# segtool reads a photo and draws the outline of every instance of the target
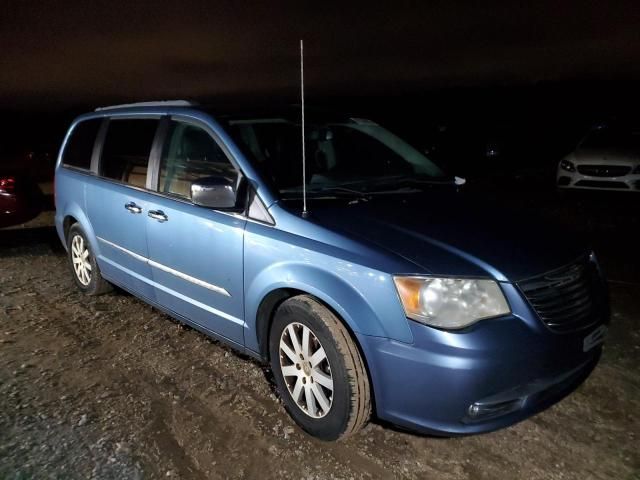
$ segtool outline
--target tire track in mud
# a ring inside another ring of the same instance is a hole
[[[47,308],[47,318],[58,318],[54,328],[47,328],[38,335],[52,338],[41,338],[41,345],[59,345],[50,353],[72,361],[77,356],[92,355],[91,368],[100,372],[99,376],[93,377],[69,365],[56,367],[64,390],[86,390],[98,383],[118,392],[117,396],[121,398],[134,394],[150,404],[150,419],[142,434],[155,444],[155,450],[169,456],[169,462],[180,476],[188,478],[206,474],[199,470],[201,465],[218,463],[220,458],[231,457],[236,465],[246,464],[245,473],[265,477],[264,467],[254,462],[257,451],[277,462],[279,452],[286,452],[292,442],[300,443],[295,437],[303,437],[303,444],[316,441],[297,431],[272,396],[263,371],[254,363],[235,356],[225,347],[213,344],[198,333],[179,326],[133,298],[113,296],[80,304],[74,294],[61,295],[66,302],[77,307],[76,314],[69,316],[65,304],[54,301]],[[369,459],[344,452],[344,448],[321,443],[328,464],[353,466],[363,475],[379,478],[391,478],[390,474]],[[189,351],[188,364],[199,363],[197,369],[184,364],[186,359],[175,362],[186,346],[171,351],[173,359],[157,354],[160,348],[165,347],[173,341],[193,343],[195,335],[196,348]],[[123,322],[117,304],[115,312],[105,312],[102,302],[130,303],[134,314],[131,321]],[[195,430],[201,438],[218,438],[217,447],[207,452],[192,440]],[[252,373],[250,381],[242,381],[247,375],[230,375],[229,366],[218,363],[243,364],[242,371]],[[208,378],[222,379],[222,388],[213,390],[202,387]],[[289,439],[283,442],[272,433],[287,428]],[[131,328],[150,326],[132,335]],[[240,402],[242,415],[233,412]],[[149,463],[157,462],[159,455],[149,458]],[[291,472],[291,465],[283,465],[283,470]],[[28,311],[37,315],[38,310],[28,307]],[[172,397],[179,397],[178,407]],[[209,394],[198,394],[200,388]],[[123,347],[128,351],[122,359]],[[268,410],[271,415],[261,415]],[[309,471],[302,468],[300,474]],[[210,475],[216,472],[204,470]],[[193,380],[194,374],[200,378]]]

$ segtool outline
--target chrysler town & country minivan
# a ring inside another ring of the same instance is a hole
[[[297,424],[319,439],[334,440],[355,433],[373,416],[415,431],[446,436],[480,433],[508,426],[554,404],[581,384],[599,361],[609,313],[603,280],[594,253],[579,241],[570,241],[504,204],[473,200],[446,174],[413,146],[371,120],[309,112],[305,134],[306,184],[302,184],[300,110],[251,114],[220,114],[183,101],[145,103],[103,108],[79,117],[72,124],[62,146],[56,168],[56,230],[66,248],[74,281],[82,292],[92,296],[118,286],[173,317],[270,365],[284,406]],[[303,212],[303,195],[308,200],[308,212]]]

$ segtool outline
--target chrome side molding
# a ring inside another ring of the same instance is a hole
[[[137,260],[148,264],[151,266],[194,284],[225,296],[231,297],[231,294],[224,288],[204,281],[179,271],[148,258],[140,255],[121,246],[107,240],[101,237],[97,237],[98,240],[108,245],[129,255]]]

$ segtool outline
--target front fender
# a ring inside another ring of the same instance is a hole
[[[245,300],[245,318],[246,322],[245,347],[260,352],[257,323],[258,310],[263,299],[272,292],[279,289],[293,289],[302,291],[317,297],[336,312],[353,332],[365,335],[390,338],[404,342],[412,342],[412,336],[390,275],[356,265],[349,265],[350,271],[344,272],[345,264],[338,266],[335,259],[326,258],[318,262],[283,262],[272,264],[255,275],[247,285]]]

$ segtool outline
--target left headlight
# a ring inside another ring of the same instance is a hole
[[[460,329],[480,320],[507,314],[511,311],[509,306],[498,284],[494,280],[478,279],[472,279],[394,276],[394,281],[407,317],[424,324],[445,329]]]

